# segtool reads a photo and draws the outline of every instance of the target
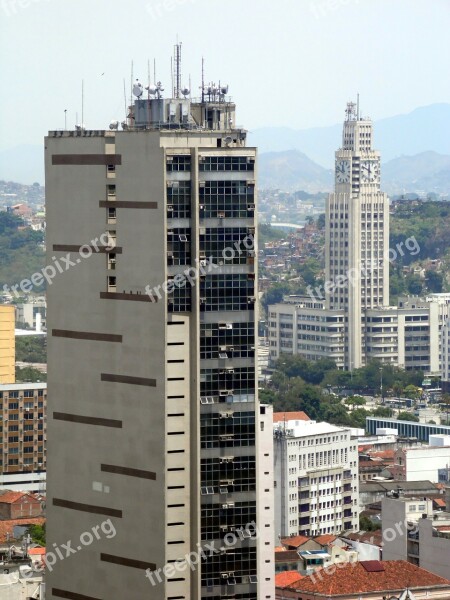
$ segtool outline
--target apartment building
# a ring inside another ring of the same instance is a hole
[[[359,484],[358,477],[358,453],[357,442],[351,439],[350,430],[322,422],[295,420],[275,422],[273,431],[274,437],[275,535],[284,538],[297,535],[312,536],[323,534],[337,534],[343,531],[357,531],[359,526],[358,497]]]
[[[45,492],[46,481],[47,393],[47,383],[11,383],[9,384],[0,384],[0,446],[1,450],[0,463],[0,488],[19,491]]]
[[[246,130],[236,127],[235,104],[228,98],[227,86],[205,85],[198,100],[181,87],[179,75],[181,46],[177,45],[174,64],[177,71],[172,97],[164,98],[161,84],[148,87],[148,96],[138,80],[133,87],[136,99],[120,132],[117,121],[107,130],[50,131],[46,141],[47,248],[50,256],[70,256],[75,265],[55,279],[48,293],[48,379],[50,388],[48,522],[48,545],[73,539],[107,515],[113,520],[118,535],[57,564],[47,578],[47,598],[99,598],[215,600],[237,596],[247,600],[273,597],[273,563],[260,574],[257,533],[245,527],[258,519],[259,486],[271,490],[259,469],[260,428],[256,373],[257,340],[256,335],[256,149],[246,146]],[[208,542],[224,549],[224,538],[243,528],[246,532],[231,547],[203,559],[196,569],[172,570],[154,587],[145,575],[176,563]]]

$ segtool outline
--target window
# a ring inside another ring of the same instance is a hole
[[[254,171],[255,160],[254,157],[238,156],[204,156],[200,158],[199,170],[200,172],[209,171]]]
[[[254,207],[254,185],[248,185],[246,181],[205,181],[200,186],[200,218],[245,218],[249,216],[250,211],[253,215]],[[253,207],[249,212],[249,206]]]

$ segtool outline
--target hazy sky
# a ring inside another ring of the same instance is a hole
[[[191,73],[193,92],[197,95],[201,77],[201,56],[206,59],[206,79],[229,83],[231,95],[238,105],[237,124],[250,129],[272,125],[302,128],[333,124],[342,120],[346,101],[360,92],[362,112],[376,119],[407,112],[419,106],[450,101],[450,35],[450,0],[0,0],[0,83],[1,89],[0,150],[21,144],[40,144],[48,129],[64,128],[64,109],[70,128],[74,126],[77,110],[81,121],[81,79],[85,81],[85,123],[88,128],[106,128],[113,117],[122,120],[124,115],[123,79],[129,96],[131,64],[134,60],[134,76],[147,81],[147,59],[157,60],[157,76],[170,91],[170,59],[177,34],[183,43],[183,81],[187,85]]]

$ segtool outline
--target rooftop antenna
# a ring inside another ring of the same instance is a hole
[[[173,58],[172,56],[171,58],[171,74],[172,92],[172,98],[176,97],[175,96],[175,90],[174,77]]]
[[[359,97],[359,93],[357,93],[357,119],[359,122],[360,118],[360,106]]]
[[[127,108],[126,91],[126,81],[124,77],[123,82],[124,102],[125,118],[125,121],[127,118]]]
[[[154,69],[154,79],[153,77],[155,85],[156,85],[156,60],[154,57],[153,71]]]
[[[201,95],[202,103],[204,103],[204,91],[205,87],[204,70],[204,57],[202,57],[202,90]]]
[[[84,129],[84,80],[82,80],[82,109],[81,124],[81,128]]]
[[[174,98],[180,98],[181,82],[181,49],[182,43],[177,43],[175,46],[174,62],[175,60],[174,69],[174,77],[175,81]]]

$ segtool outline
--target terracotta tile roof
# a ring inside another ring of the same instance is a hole
[[[405,561],[386,561],[379,563],[375,561],[364,561],[352,563],[342,563],[335,570],[329,569],[320,569],[312,576],[307,576],[295,585],[295,591],[300,592],[312,592],[326,594],[327,598],[340,597],[344,594],[353,594],[375,592],[386,592],[404,590],[407,586],[411,589],[447,585],[450,593],[450,581]],[[376,566],[370,563],[378,563]]]
[[[295,420],[309,421],[310,419],[306,413],[302,411],[297,411],[295,412],[281,412],[273,413],[273,423],[282,422],[284,421]]]
[[[444,508],[446,507],[446,503],[444,499],[440,498],[437,498],[433,500],[433,501],[436,505]]]
[[[46,519],[42,517],[37,517],[35,518],[26,518],[10,520],[4,520],[0,521],[0,543],[5,543],[9,540],[7,534],[9,534],[11,540],[12,538],[15,525],[16,526],[38,525],[42,525],[45,523]]]
[[[330,534],[324,534],[314,538],[314,541],[323,546],[324,545],[328,545],[335,541],[337,538],[337,536]]]
[[[296,571],[285,571],[275,575],[275,586],[281,588],[285,588],[289,586],[294,585],[305,577],[301,575]]]
[[[294,536],[281,539],[281,543],[285,546],[292,548],[297,548],[301,546],[310,540],[310,538],[302,535],[297,535],[299,536]]]
[[[8,491],[3,494],[0,494],[0,503],[12,504],[24,496],[28,496],[29,494],[25,492]]]
[[[30,548],[28,549],[28,553],[30,556],[34,556],[45,555],[46,551],[46,548],[40,547],[36,547],[34,548]]]

